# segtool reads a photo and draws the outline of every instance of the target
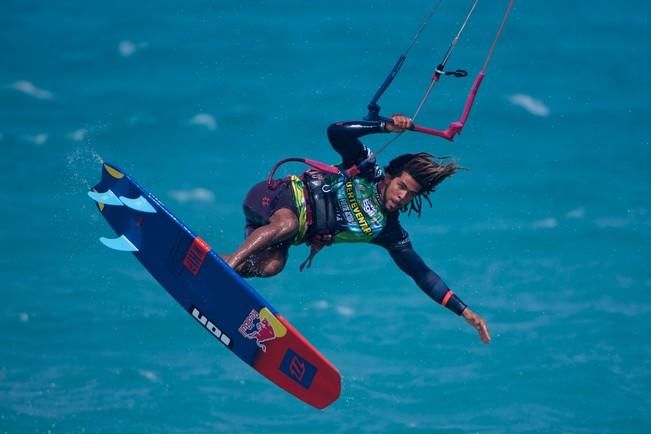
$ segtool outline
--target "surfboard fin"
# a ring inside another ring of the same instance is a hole
[[[101,193],[94,191],[89,191],[88,194],[89,197],[96,202],[102,204],[118,206],[122,206],[123,204],[119,198],[109,189],[105,192]]]
[[[117,197],[113,191],[110,189],[102,193],[94,191],[89,191],[88,196],[100,205],[126,206],[134,210],[146,213],[156,213],[156,209],[142,196],[135,198],[130,198],[123,196]]]
[[[120,195],[119,199],[122,203],[128,207],[137,211],[148,213],[156,213],[155,209],[142,195],[134,199],[125,197]]]
[[[124,235],[119,236],[121,237],[111,239],[111,238],[102,237],[99,239],[102,244],[111,249],[120,251],[136,252],[140,250]]]

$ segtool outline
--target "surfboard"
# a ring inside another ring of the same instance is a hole
[[[102,167],[101,181],[88,192],[89,197],[95,201],[101,214],[117,234],[115,238],[99,238],[104,245],[114,250],[131,252],[172,297],[193,317],[195,321],[225,347],[250,366],[281,388],[303,401],[319,409],[325,408],[340,396],[341,378],[337,369],[312,345],[267,301],[216,254],[206,241],[197,236],[165,207],[161,202],[118,167],[105,162]]]

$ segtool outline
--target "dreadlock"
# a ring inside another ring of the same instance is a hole
[[[422,186],[420,191],[409,204],[404,206],[400,211],[403,212],[409,211],[409,216],[413,210],[420,217],[422,209],[422,202],[423,198],[432,206],[429,196],[435,190],[436,186],[446,178],[454,174],[460,168],[454,161],[450,161],[448,157],[444,157],[438,158],[428,153],[423,152],[414,154],[405,154],[397,157],[389,162],[389,165],[385,167],[385,172],[393,177],[397,176],[406,171]]]

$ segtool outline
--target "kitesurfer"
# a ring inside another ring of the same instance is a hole
[[[262,181],[250,190],[244,202],[246,240],[233,254],[221,256],[243,277],[269,277],[281,272],[286,263],[290,245],[306,243],[311,247],[310,255],[301,268],[309,266],[315,254],[326,245],[344,242],[366,242],[384,247],[401,270],[411,277],[425,294],[463,318],[477,330],[482,341],[489,344],[490,337],[486,322],[469,308],[454,294],[437,274],[429,268],[414,250],[409,237],[398,220],[400,212],[414,212],[420,217],[423,199],[429,202],[429,196],[442,181],[456,172],[459,167],[452,161],[441,160],[427,153],[405,154],[394,159],[383,169],[376,163],[374,155],[359,139],[368,134],[393,132],[400,133],[413,126],[411,119],[402,115],[395,115],[389,120],[340,122],[330,125],[327,132],[330,143],[342,158],[339,175],[311,169],[299,176],[292,175],[280,180]]]

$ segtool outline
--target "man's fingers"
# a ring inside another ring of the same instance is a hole
[[[467,308],[463,311],[463,315],[467,322],[474,328],[478,331],[481,340],[486,344],[490,343],[491,339],[490,335],[486,321]]]
[[[409,129],[412,123],[411,119],[403,115],[394,114],[392,117],[392,120],[395,126],[401,129]]]
[[[491,339],[490,336],[487,325],[486,325],[485,321],[480,321],[477,327],[478,330],[481,338],[483,342],[488,343],[489,343]]]

